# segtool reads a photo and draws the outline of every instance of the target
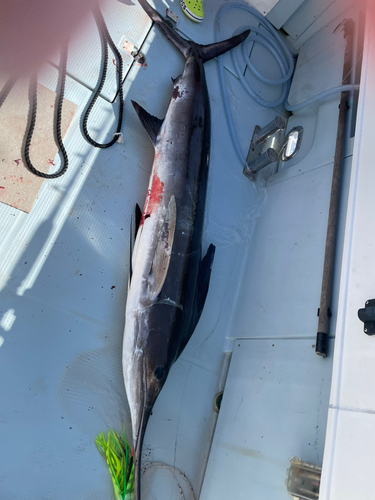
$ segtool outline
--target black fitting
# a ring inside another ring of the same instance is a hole
[[[319,332],[317,333],[316,342],[316,346],[315,350],[316,354],[320,356],[325,357],[327,356],[328,336],[328,334],[323,332]]]
[[[358,316],[360,320],[364,323],[364,332],[370,336],[375,334],[375,299],[366,300],[365,307],[358,310]]]

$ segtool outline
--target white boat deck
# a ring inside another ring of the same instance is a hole
[[[183,58],[149,21],[135,0],[109,3],[103,10],[110,31],[118,45],[126,37],[140,46],[147,63],[129,65],[124,83],[124,142],[106,150],[95,149],[83,139],[79,123],[96,82],[100,64],[100,46],[94,22],[90,19],[70,47],[66,98],[79,106],[64,140],[69,156],[69,170],[61,179],[45,181],[30,215],[0,203],[0,379],[0,436],[1,442],[0,497],[9,500],[105,500],[112,498],[112,486],[105,462],[95,449],[94,436],[110,427],[120,431],[124,423],[130,437],[130,423],[122,377],[121,350],[128,276],[130,219],[136,203],[143,207],[154,150],[131,105],[131,98],[160,119],[164,116],[172,93],[171,78],[181,74]],[[175,364],[153,410],[146,433],[143,461],[161,461],[182,471],[201,500],[226,499],[287,500],[286,471],[291,455],[322,465],[331,382],[336,314],[332,318],[329,358],[323,360],[314,353],[332,167],[336,136],[339,96],[290,116],[287,129],[302,123],[306,131],[300,153],[273,175],[261,175],[254,185],[244,177],[228,133],[218,80],[216,60],[205,64],[212,111],[211,157],[204,245],[217,245],[207,303],[197,329],[183,354]],[[301,54],[288,101],[297,103],[341,82],[344,43],[341,34],[331,32],[343,18],[357,13],[345,10],[346,2],[330,2],[327,29],[320,16],[315,27],[308,25],[295,35]],[[230,100],[242,149],[246,153],[255,125],[265,125],[283,111],[260,107],[247,96],[236,78],[229,55],[224,59]],[[89,129],[96,141],[111,139],[117,119],[117,100],[113,105],[115,75],[113,63],[107,83],[89,119]],[[213,20],[223,1],[205,0],[205,24],[197,26],[184,17],[177,1],[167,3],[180,18],[178,29],[197,43],[213,43]],[[182,499],[174,476],[159,470],[145,474],[144,498],[159,500]],[[343,200],[338,239],[343,244],[348,193],[354,187],[350,180],[353,142],[349,129],[344,163]],[[255,22],[240,12],[229,14],[223,38]],[[51,64],[39,76],[39,82],[54,91],[58,72]],[[273,76],[273,59],[260,48],[253,50],[254,59]],[[338,309],[341,257],[339,250],[335,280],[333,312]],[[213,409],[214,395],[225,388],[219,419]],[[323,500],[353,499],[324,490]],[[258,91],[268,98],[278,91],[259,86]],[[154,3],[161,13],[167,8],[165,2],[158,0]],[[357,308],[372,296],[370,288]],[[357,412],[355,417],[374,418]],[[361,403],[347,401],[348,407]],[[363,407],[373,408],[368,400]],[[361,330],[361,322],[352,327]]]

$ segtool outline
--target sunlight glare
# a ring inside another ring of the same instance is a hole
[[[0,326],[2,327],[4,331],[9,331],[12,327],[16,318],[15,311],[14,309],[10,309],[6,312],[5,312],[0,322]],[[1,336],[0,339],[0,347],[4,341],[4,340]]]

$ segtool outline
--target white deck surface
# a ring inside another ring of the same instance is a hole
[[[236,340],[224,394],[201,497],[205,499],[229,498],[234,490],[238,500],[245,500],[249,498],[283,500],[289,499],[285,486],[286,471],[290,465],[289,458],[296,455],[311,463],[322,463],[329,392],[329,382],[331,375],[331,364],[320,357],[311,362],[314,351],[311,339],[296,339],[254,340]]]
[[[358,309],[364,307],[365,301],[375,297],[374,239],[372,206],[373,200],[372,189],[374,185],[373,155],[374,133],[371,110],[375,102],[374,92],[375,80],[375,29],[372,21],[375,15],[374,6],[371,2],[367,17],[361,93],[360,97],[350,188],[340,287],[342,291],[338,305],[337,334],[327,432],[326,450],[323,465],[321,492],[321,500],[361,498],[367,500],[374,498],[374,428],[375,420],[374,379],[375,339],[366,335],[363,331],[363,324],[359,320],[357,314]]]
[[[102,500],[112,499],[112,487],[105,463],[94,446],[95,435],[109,427],[130,429],[121,368],[121,351],[128,272],[130,218],[136,202],[143,205],[153,158],[153,148],[129,101],[134,99],[152,114],[163,118],[172,92],[171,78],[180,75],[184,60],[154,27],[142,45],[148,66],[132,65],[124,82],[124,142],[104,151],[91,148],[80,135],[80,119],[91,93],[89,83],[81,84],[77,75],[67,79],[66,98],[78,104],[77,113],[64,140],[70,161],[68,173],[58,180],[46,181],[29,216],[6,205],[0,205],[0,344],[0,436],[1,442],[0,497],[9,500]],[[248,443],[249,448],[268,455],[272,447],[271,436],[291,422],[288,401],[304,409],[310,396],[314,404],[306,419],[297,410],[292,412],[301,429],[301,443],[292,428],[287,447],[277,450],[276,462],[257,461],[256,470],[264,477],[276,471],[272,485],[285,496],[286,463],[292,453],[319,464],[322,457],[332,358],[325,360],[316,357],[313,350],[328,206],[332,153],[328,147],[329,158],[299,174],[298,163],[264,182],[260,177],[256,188],[244,176],[228,135],[218,81],[217,61],[205,65],[212,111],[211,157],[204,244],[215,243],[216,252],[209,293],[202,318],[184,353],[173,368],[155,406],[145,437],[144,461],[159,460],[183,470],[198,497],[202,484],[217,418],[212,405],[214,395],[225,386],[225,362],[236,338],[243,337],[243,349],[235,349],[201,499],[230,498],[218,495],[221,482],[228,480],[227,464],[217,444],[220,434],[229,432],[232,459],[247,471],[256,462],[244,460],[234,436],[223,416],[230,415],[246,394],[250,397],[237,416],[251,426],[254,418],[260,424],[252,430],[257,439],[264,423],[278,417],[279,425],[271,430],[266,450],[256,443]],[[262,108],[246,97],[236,78],[227,70],[226,75],[233,112],[242,148],[246,153],[255,124],[266,125],[277,114],[275,110]],[[109,104],[111,88],[97,104],[89,120],[89,129],[96,140],[107,141],[114,131],[118,106]],[[184,18],[177,1],[170,6],[180,17],[180,30],[198,43],[213,42],[213,17],[222,2],[207,1],[204,30]],[[157,472],[146,477],[145,488],[152,500],[180,500],[174,477]],[[278,369],[269,375],[270,396],[277,393],[286,410],[276,415],[273,400],[257,400],[255,379],[262,377],[263,358]],[[329,143],[334,148],[337,122],[336,113],[326,113]],[[58,71],[49,66],[38,81],[54,90]],[[239,373],[253,381],[243,390],[231,376]],[[245,26],[242,14],[232,16],[233,29]],[[260,64],[271,67],[261,50],[253,52]],[[292,344],[295,350],[283,368],[282,359]],[[259,499],[275,498],[266,487]],[[310,380],[309,390],[303,395],[303,380]],[[321,113],[335,105],[331,102],[321,105]],[[269,348],[270,338],[277,338],[276,348]],[[159,0],[155,2],[161,12],[167,7]],[[341,76],[332,71],[333,84]],[[295,384],[296,371],[304,371]],[[345,168],[350,171],[350,152]],[[319,432],[312,431],[312,425],[319,425]],[[297,403],[299,393],[306,399]],[[85,59],[82,68],[91,63]]]

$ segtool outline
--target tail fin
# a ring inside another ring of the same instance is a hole
[[[251,30],[247,30],[241,34],[224,41],[207,45],[200,45],[182,38],[174,29],[170,27],[155,9],[145,0],[138,0],[139,3],[155,24],[157,24],[160,29],[164,34],[180,51],[186,58],[194,54],[194,50],[200,58],[205,62],[222,54],[238,45],[247,38]]]
[[[209,60],[219,56],[230,50],[238,45],[244,41],[250,33],[249,29],[242,33],[231,38],[223,41],[207,45],[199,45],[192,42],[189,43],[194,46],[198,52],[204,63]]]
[[[174,29],[169,26],[155,9],[145,0],[138,0],[140,5],[145,11],[154,23],[157,24],[160,29],[169,40],[181,51],[183,55],[187,58],[191,51],[191,47],[188,41],[182,38]]]

